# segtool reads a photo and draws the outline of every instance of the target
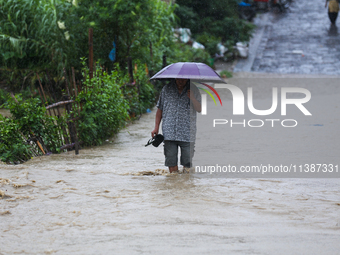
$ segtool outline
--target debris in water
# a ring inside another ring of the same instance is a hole
[[[56,252],[55,250],[51,249],[47,249],[43,252],[46,254],[52,254]]]
[[[1,190],[0,191],[0,197],[3,198],[5,197],[5,192]]]
[[[52,199],[56,199],[64,196],[63,194],[59,194],[59,195],[51,197],[48,198]]]
[[[5,193],[5,191],[1,190],[0,191],[0,196],[1,198],[12,197],[12,196]]]
[[[141,172],[140,172],[136,175],[158,175],[160,174],[155,172],[149,171],[143,171]]]
[[[16,197],[6,200],[7,201],[12,201],[26,199],[34,199],[34,197],[30,196],[16,196]]]
[[[157,169],[154,171],[143,171],[135,173],[132,173],[131,174],[135,176],[154,176],[158,175],[169,176],[180,174],[186,174],[190,173],[190,171],[194,168],[181,168],[183,169],[179,169],[177,172],[169,173],[169,171],[164,169]],[[130,173],[127,173],[125,174],[122,175],[129,175]]]
[[[139,176],[149,176],[153,175],[151,176],[162,175],[166,175],[170,173],[166,170],[162,169],[157,169],[153,172],[154,171],[143,171],[136,173],[132,173],[132,175]]]
[[[11,180],[3,178],[0,178],[0,184],[3,185],[9,185],[11,181]]]
[[[72,187],[70,188],[63,188],[63,190],[79,190],[76,188]]]
[[[27,186],[34,186],[31,184],[24,184],[14,183],[12,184],[14,188],[19,188]]]

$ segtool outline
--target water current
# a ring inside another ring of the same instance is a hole
[[[164,162],[162,147],[144,147],[154,126],[155,109],[150,113],[146,114],[123,130],[115,137],[108,140],[101,146],[82,149],[79,155],[75,155],[73,151],[56,155],[38,157],[20,165],[0,165],[0,254],[169,254],[336,254],[340,247],[340,195],[339,179],[321,178],[317,179],[309,178],[302,179],[292,178],[204,178],[194,173],[186,174],[168,174]],[[249,142],[243,146],[235,144],[234,150],[230,149],[230,153],[240,161],[246,157],[242,150]],[[335,123],[326,133],[330,134],[339,127],[339,118],[333,116],[332,120],[325,118],[322,124]],[[262,133],[252,139],[252,143],[265,142]],[[338,102],[335,96],[324,93],[324,97],[333,102]],[[280,153],[293,157],[288,149]],[[156,173],[156,175],[142,175],[147,172]],[[266,150],[274,150],[269,145]],[[280,142],[277,146],[286,146]],[[246,142],[240,138],[240,143]],[[239,81],[231,80],[234,84]]]

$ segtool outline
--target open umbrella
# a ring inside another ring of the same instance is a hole
[[[178,62],[165,67],[152,77],[150,80],[157,79],[167,79],[172,78],[185,79],[189,79],[193,81],[200,82],[222,83],[226,83],[214,70],[207,65],[203,63],[187,62]]]

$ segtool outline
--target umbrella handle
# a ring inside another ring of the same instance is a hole
[[[152,138],[150,139],[149,140],[145,146],[146,147],[150,145],[150,143],[151,145],[154,140],[154,138]]]

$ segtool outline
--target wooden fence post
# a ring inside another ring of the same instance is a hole
[[[167,59],[166,55],[163,55],[162,59],[163,57],[163,68],[167,66]]]
[[[128,57],[128,70],[130,78],[130,83],[132,84],[134,81],[133,72],[132,65],[132,61],[131,57]]]
[[[88,41],[89,47],[89,73],[90,81],[93,77],[93,28],[89,28],[89,43]]]

